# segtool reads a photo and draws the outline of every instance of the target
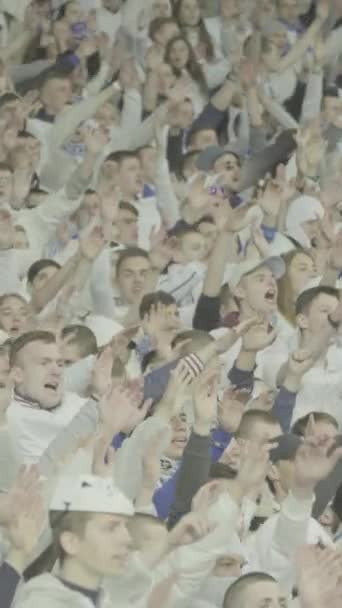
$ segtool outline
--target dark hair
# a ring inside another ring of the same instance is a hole
[[[84,195],[95,195],[93,194],[97,195],[98,194],[97,191],[91,188],[88,188],[84,193]]]
[[[96,354],[98,349],[95,334],[86,326],[78,324],[72,324],[74,325],[69,325],[63,328],[61,337],[65,339],[69,337],[71,338],[68,342],[68,344],[78,345],[80,356],[82,359],[92,354]]]
[[[339,290],[333,287],[321,285],[319,286],[308,289],[301,293],[297,299],[295,308],[295,312],[296,316],[300,314],[308,312],[313,302],[322,294],[334,297],[339,300]]]
[[[186,180],[184,173],[187,167],[187,165],[194,161],[196,162],[197,158],[199,155],[201,151],[199,150],[190,150],[185,153],[182,157],[180,161],[179,168],[179,175],[182,179]]]
[[[143,297],[140,305],[139,310],[140,319],[142,319],[150,312],[151,308],[155,306],[160,303],[166,306],[171,306],[169,305],[177,304],[175,298],[170,294],[163,291],[158,291],[151,293],[147,294]]]
[[[338,489],[333,502],[332,507],[333,510],[336,514],[340,521],[342,521],[342,485],[340,485]]]
[[[46,76],[41,84],[41,89],[43,89],[50,81],[57,80],[69,80],[68,74],[63,70],[62,66],[61,65],[58,69],[56,68],[49,72]]]
[[[254,409],[244,412],[238,429],[236,433],[236,437],[243,438],[250,437],[254,426],[256,423],[261,422],[270,426],[279,425],[279,421],[271,412]]]
[[[333,84],[332,84],[325,86],[323,93],[323,97],[335,98],[339,98],[339,90],[337,86]]]
[[[70,532],[80,537],[84,535],[86,526],[93,513],[86,512],[66,511],[50,511],[49,516],[53,539],[51,544],[28,566],[24,572],[23,577],[26,582],[42,573],[52,571],[58,559],[61,565],[67,556],[60,542],[61,535],[65,532]]]
[[[209,124],[204,126],[203,127],[203,124],[196,127],[196,126],[191,128],[187,141],[188,145],[192,145],[193,142],[195,137],[200,133],[206,131],[213,131],[217,134],[216,130],[214,126],[210,126]]]
[[[223,608],[240,608],[241,605],[240,600],[241,595],[247,588],[255,583],[262,582],[276,582],[275,578],[268,574],[264,572],[255,572],[246,574],[238,578],[227,590],[225,595],[223,604]]]
[[[154,41],[155,37],[155,36],[160,29],[166,25],[178,25],[177,20],[172,17],[157,17],[151,21],[149,28],[149,38]]]
[[[188,234],[192,234],[194,233],[201,234],[195,225],[188,225],[184,223],[179,222],[172,230],[172,236],[179,238],[179,239]]]
[[[55,261],[51,259],[40,259],[32,264],[29,269],[27,275],[27,280],[29,284],[32,284],[34,280],[41,270],[42,270],[49,267],[53,267],[59,270],[61,267],[61,265]]]
[[[15,298],[19,300],[28,307],[28,303],[23,296],[17,293],[6,293],[1,296],[0,297],[0,307],[7,299],[11,298]]]
[[[221,462],[218,462],[211,464],[209,475],[209,479],[213,480],[216,479],[235,479],[237,475],[237,472],[232,469],[228,465]]]
[[[128,259],[132,258],[141,257],[146,259],[149,260],[149,254],[145,250],[138,247],[129,247],[124,250],[120,252],[116,265],[116,268],[117,274],[120,270],[120,268],[123,263]]]
[[[214,50],[214,46],[211,37],[208,32],[204,21],[202,17],[201,17],[197,25],[199,29],[199,33],[200,41],[205,45],[206,49],[206,60],[213,60],[215,55]],[[176,0],[174,7],[174,15],[178,23],[183,30],[184,27],[181,22],[180,16],[183,0]]]
[[[133,214],[137,217],[139,217],[139,213],[135,206],[129,202],[121,201],[118,206],[119,210],[125,211],[129,212]]]
[[[292,427],[291,432],[295,435],[300,437],[304,437],[306,429],[309,423],[311,415],[315,422],[325,422],[332,425],[338,430],[339,426],[337,420],[333,416],[329,414],[324,412],[314,411],[300,418],[296,421]]]
[[[186,67],[187,71],[195,82],[199,85],[201,90],[205,93],[209,92],[206,80],[202,69],[199,63],[197,62],[195,54],[191,45],[186,37],[182,35],[178,35],[173,38],[168,42],[166,46],[164,58],[165,62],[169,64],[174,69],[176,77],[181,77],[181,71],[174,67],[171,62],[171,55],[172,47],[175,43],[180,41],[184,43],[188,50],[188,61]]]
[[[13,101],[19,100],[21,99],[17,94],[9,92],[7,92],[0,96],[0,108],[9,103]]]
[[[12,342],[10,349],[9,356],[10,368],[16,363],[19,352],[25,347],[29,344],[33,342],[42,342],[46,344],[52,344],[56,343],[56,336],[51,332],[38,330],[24,333]]]
[[[307,256],[308,258],[312,259],[311,251],[300,248],[298,248],[287,253],[283,257],[286,266],[286,270],[283,276],[278,280],[278,309],[288,322],[294,327],[296,318],[294,301],[292,287],[289,278],[289,270],[293,260],[299,255]]]
[[[138,160],[138,155],[135,151],[129,150],[123,150],[119,151],[113,152],[106,157],[104,162],[110,161],[115,162],[120,165],[121,164],[127,159],[133,159],[133,158]]]

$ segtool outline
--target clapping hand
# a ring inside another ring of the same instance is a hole
[[[316,545],[305,545],[299,550],[297,558],[298,586],[299,594],[302,608],[321,608],[324,606],[329,606],[329,608],[340,608],[342,601],[342,556],[340,550],[330,547],[322,548]]]

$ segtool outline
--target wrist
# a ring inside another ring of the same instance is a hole
[[[257,351],[247,350],[244,347],[240,352],[236,362],[236,368],[242,371],[254,371],[256,365],[256,361]]]
[[[25,568],[27,563],[27,557],[23,551],[16,549],[11,549],[8,554],[5,560],[17,573],[21,575]]]
[[[315,484],[298,479],[295,474],[290,490],[292,495],[297,499],[308,501],[313,499],[314,494]]]
[[[285,378],[284,382],[283,383],[283,387],[292,393],[296,393],[298,392],[301,385],[302,375],[303,374],[300,374],[288,373]]]
[[[209,436],[211,432],[212,425],[212,421],[207,421],[195,420],[193,427],[193,431],[196,435],[203,436]]]

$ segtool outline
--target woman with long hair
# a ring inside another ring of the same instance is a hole
[[[282,278],[278,281],[278,306],[279,310],[282,315],[290,325],[295,326],[295,304],[298,297],[305,287],[309,286],[310,282],[317,277],[317,273],[312,255],[308,250],[302,249],[296,249],[283,256],[286,266],[286,271]]]

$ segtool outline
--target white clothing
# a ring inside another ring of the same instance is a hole
[[[7,420],[9,436],[16,456],[21,463],[30,464],[37,462],[49,445],[62,429],[66,427],[77,414],[86,401],[74,393],[66,393],[63,398],[61,405],[51,411],[40,409],[24,405],[14,397],[7,411]]]

